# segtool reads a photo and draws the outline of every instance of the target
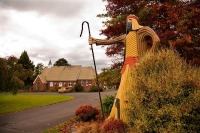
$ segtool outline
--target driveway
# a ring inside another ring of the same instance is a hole
[[[43,92],[43,93],[39,92],[36,94],[46,94],[53,95],[51,94],[64,95],[69,95],[74,96],[74,100],[59,103],[36,108],[30,109],[23,111],[12,113],[1,115],[0,116],[0,133],[39,133],[47,129],[66,121],[67,120],[75,116],[74,114],[76,109],[81,105],[88,104],[93,105],[91,106],[96,107],[100,105],[99,94],[98,92],[86,93],[66,93],[62,94],[54,93]],[[106,95],[116,94],[116,90],[110,90],[112,91],[102,92],[101,93],[102,100]]]

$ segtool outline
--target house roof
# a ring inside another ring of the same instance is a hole
[[[39,75],[39,77],[43,83],[46,83],[46,77],[42,75]]]
[[[78,66],[54,66],[50,68],[45,68],[41,74],[39,76],[42,82],[45,83],[48,81],[68,81],[85,80],[90,80],[95,78],[95,72],[93,68],[94,67],[83,67],[80,65],[76,65]]]
[[[95,72],[93,68],[94,67],[82,67],[80,73],[78,77],[78,80],[89,79],[94,79],[95,77]]]

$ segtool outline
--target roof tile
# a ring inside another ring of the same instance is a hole
[[[95,78],[95,72],[93,68],[94,67],[83,67],[80,65],[76,65],[78,66],[54,66],[50,68],[45,68],[41,74],[39,75],[41,79],[43,82],[50,81],[73,81],[86,79],[84,80],[90,80]]]

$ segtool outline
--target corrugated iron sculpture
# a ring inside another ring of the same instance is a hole
[[[89,37],[89,43],[90,45],[94,44],[99,45],[108,45],[115,44],[121,42],[125,45],[125,59],[124,64],[121,70],[121,74],[122,74],[119,88],[117,92],[116,99],[120,102],[119,106],[120,110],[120,116],[115,105],[113,105],[109,118],[120,117],[123,121],[127,121],[125,119],[124,113],[126,106],[128,106],[126,97],[123,95],[128,92],[132,89],[133,81],[134,79],[130,76],[131,74],[131,70],[137,62],[147,51],[151,51],[152,52],[156,51],[159,45],[160,41],[159,37],[157,35],[150,27],[146,26],[142,26],[138,24],[138,19],[134,14],[133,16],[132,14],[127,17],[126,34],[120,36],[110,40],[96,39],[90,36]]]

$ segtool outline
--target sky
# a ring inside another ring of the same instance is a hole
[[[102,2],[102,0],[0,0],[0,57],[3,58],[9,56],[14,56],[19,58],[23,51],[27,51],[29,57],[32,62],[36,65],[43,62],[44,66],[48,66],[50,58],[53,64],[60,58],[65,58],[69,64],[73,65],[92,66],[94,67],[92,55],[92,52],[88,43],[88,35],[89,37],[88,29],[86,23],[84,26],[82,37],[80,37],[81,27],[83,21],[88,21],[90,25],[90,29],[92,37],[103,39],[107,37],[100,35],[100,30],[105,28],[102,23],[105,19],[96,17],[98,14],[105,13],[105,8],[106,2]],[[98,72],[100,72],[102,68],[110,67],[111,63],[111,59],[105,55],[105,47],[103,48],[100,46],[93,45],[96,64]]]

